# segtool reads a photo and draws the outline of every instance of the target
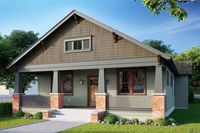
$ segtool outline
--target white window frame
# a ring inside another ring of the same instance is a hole
[[[91,40],[91,36],[87,37],[82,37],[78,38],[66,39],[64,41],[64,53],[78,52],[91,51],[91,43],[92,45]],[[82,43],[82,49],[81,50],[74,50],[74,41],[80,41],[81,39]],[[66,51],[66,42],[70,42],[71,40],[72,44],[72,50],[70,50]],[[83,49],[84,48],[83,45],[84,47],[83,41],[86,40],[89,39],[89,48],[87,49]]]

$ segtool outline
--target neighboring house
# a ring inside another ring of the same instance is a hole
[[[7,88],[3,85],[0,85],[0,95],[12,95],[13,93],[12,94],[13,90],[11,89],[5,89]]]
[[[13,111],[16,112],[22,107],[46,107],[54,109],[61,108],[65,108],[80,107],[84,108],[91,107],[96,107],[96,115],[92,115],[92,120],[96,122],[103,111],[114,111],[118,110],[122,111],[146,111],[151,113],[153,118],[162,118],[170,114],[176,108],[188,108],[187,100],[188,90],[188,73],[183,74],[178,71],[172,59],[167,55],[128,36],[81,13],[74,10],[31,46],[12,62],[9,64],[8,68],[14,67],[16,72],[15,87],[15,92],[13,96]],[[22,95],[20,73],[33,73],[37,75],[38,79],[39,96],[30,96]]]

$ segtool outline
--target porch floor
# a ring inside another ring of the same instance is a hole
[[[49,120],[56,121],[63,121],[78,122],[90,122],[91,120],[91,113],[95,111],[95,108],[63,108],[61,109],[56,109],[52,115],[49,119]]]
[[[39,107],[35,108],[25,107],[21,107],[21,109],[24,113],[25,112],[29,113],[34,114],[38,112],[45,112],[51,109],[49,108],[37,108]]]

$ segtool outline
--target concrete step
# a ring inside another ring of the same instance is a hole
[[[69,109],[58,109],[54,111],[52,115],[49,119],[49,120],[56,121],[64,121],[79,122],[90,122],[90,117],[92,112],[96,110],[94,109],[87,109],[79,108],[71,109],[67,108]]]

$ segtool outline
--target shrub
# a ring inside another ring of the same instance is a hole
[[[133,123],[129,120],[128,120],[124,123],[127,125],[129,125]]]
[[[132,124],[139,124],[139,120],[137,118],[133,118],[131,121]]]
[[[168,122],[168,125],[172,125],[177,123],[176,122],[175,119],[171,118],[166,118]]]
[[[124,124],[129,120],[125,118],[124,118],[120,118],[119,120],[120,124]]]
[[[25,113],[24,115],[24,119],[33,119],[33,115],[29,113]]]
[[[189,101],[187,102],[191,103],[194,102],[194,94],[193,89],[189,89],[189,93],[188,98]]]
[[[154,122],[156,126],[168,126],[169,125],[169,121],[167,119],[159,118],[158,120],[157,118]]]
[[[114,124],[118,121],[118,117],[113,114],[109,113],[107,114],[106,114],[103,120],[105,123]]]
[[[19,111],[15,113],[15,117],[20,118],[24,117],[25,113],[21,111]]]
[[[11,115],[12,113],[12,103],[0,103],[0,115]]]
[[[145,125],[153,125],[154,121],[152,119],[148,119],[145,121]]]
[[[33,115],[33,119],[42,119],[43,115],[42,112],[38,112]]]

